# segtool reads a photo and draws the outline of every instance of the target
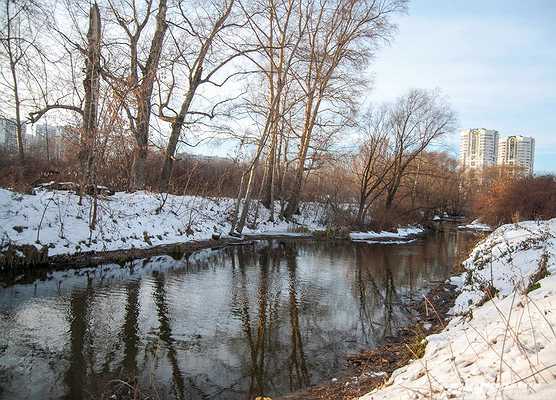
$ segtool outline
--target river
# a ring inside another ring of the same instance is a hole
[[[35,277],[22,277],[21,283],[0,287],[0,399],[68,399],[133,398],[134,393],[145,397],[165,399],[251,399],[259,395],[274,396],[287,393],[332,378],[345,365],[346,355],[378,345],[410,321],[409,303],[419,298],[433,285],[446,279],[459,252],[466,248],[470,235],[449,230],[434,233],[409,244],[394,245],[298,240],[271,240],[217,250],[204,250],[178,260],[164,255],[121,265],[114,264],[64,271],[45,271]]]

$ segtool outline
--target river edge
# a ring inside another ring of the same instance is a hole
[[[123,265],[128,262],[139,259],[146,259],[157,256],[166,255],[178,260],[199,251],[208,249],[217,250],[232,246],[241,246],[253,244],[258,241],[275,240],[352,241],[349,235],[332,233],[327,231],[314,231],[309,233],[274,232],[255,234],[247,234],[237,238],[232,236],[201,240],[193,240],[160,245],[144,248],[135,248],[62,254],[48,256],[46,249],[40,250],[32,245],[15,246],[6,251],[0,253],[0,281],[5,285],[20,283],[21,276],[43,270],[57,270],[76,269],[88,267],[95,267],[103,264],[112,263]],[[425,228],[421,233],[404,236],[403,241],[409,242],[432,232],[432,228]],[[378,243],[390,241],[396,237],[383,236],[373,240]]]
[[[415,322],[401,329],[395,336],[387,337],[383,345],[373,349],[365,350],[348,356],[344,367],[337,372],[337,377],[291,393],[273,398],[273,400],[355,400],[381,387],[387,382],[394,371],[421,357],[424,353],[427,336],[439,333],[446,327],[450,318],[449,312],[460,292],[457,287],[449,283],[450,279],[433,287],[421,301],[410,303],[407,308],[416,313]],[[477,234],[475,238],[458,256],[451,268],[450,277],[456,276],[464,271],[462,263],[469,253],[483,237]]]
[[[427,296],[428,300],[436,309],[442,320],[430,311],[430,306],[426,306],[424,301],[408,304],[407,308],[417,312],[417,322],[401,329],[396,336],[388,337],[384,345],[378,348],[367,350],[346,357],[348,361],[345,367],[337,371],[337,377],[332,381],[321,382],[307,388],[279,397],[273,397],[273,400],[330,399],[350,399],[361,396],[383,384],[394,370],[408,363],[412,358],[412,352],[419,351],[421,341],[426,336],[440,331],[446,326],[443,321],[457,296],[454,286],[443,283],[432,288]],[[34,264],[12,271],[17,273],[0,273],[0,287],[23,283],[28,279],[35,280],[37,273],[58,270],[76,269],[97,266],[109,263],[125,264],[135,259],[147,259],[165,254],[179,260],[198,251],[209,249],[217,250],[233,246],[248,246],[265,240],[297,241],[301,240],[327,242],[352,241],[349,236],[327,236],[323,230],[307,234],[276,233],[270,234],[248,234],[242,238],[226,237],[216,239],[202,240],[155,246],[150,248],[138,248],[97,252],[93,251],[76,254],[54,255],[47,258],[47,262]],[[429,227],[420,233],[403,238],[409,243],[436,230]],[[376,238],[376,242],[387,242],[394,239],[390,237]],[[428,329],[423,328],[428,324]],[[453,269],[452,275],[456,273]]]
[[[332,379],[286,395],[272,398],[275,400],[317,400],[356,399],[384,385],[394,370],[406,365],[424,351],[426,336],[438,333],[446,327],[447,323],[448,312],[453,305],[458,294],[456,287],[447,283],[443,283],[432,288],[424,300],[411,304],[407,307],[417,312],[416,322],[401,329],[396,336],[386,338],[385,343],[380,347],[364,351],[348,356],[345,367],[338,372],[338,376]]]

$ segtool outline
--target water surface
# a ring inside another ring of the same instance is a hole
[[[301,241],[264,241],[255,245],[199,252],[178,261],[165,255],[122,265],[106,265],[96,268],[44,273],[31,283],[19,284],[0,289],[0,399],[91,399],[108,398],[115,393],[120,398],[129,398],[130,386],[153,398],[186,399],[251,399],[258,395],[278,396],[330,378],[341,369],[347,354],[378,345],[410,321],[409,302],[419,298],[431,285],[447,278],[455,257],[466,241],[462,234],[451,231],[429,236],[407,245],[379,245]]]

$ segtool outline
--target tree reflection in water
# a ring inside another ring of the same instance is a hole
[[[121,330],[120,337],[124,344],[124,355],[122,363],[123,379],[127,382],[133,385],[135,383],[137,375],[137,360],[139,345],[138,319],[140,310],[139,305],[140,280],[133,280],[127,283],[126,288],[127,299],[125,307],[125,317],[124,324]]]
[[[292,247],[286,247],[286,254],[289,282],[288,286],[289,292],[289,303],[291,331],[291,351],[289,359],[289,382],[291,391],[299,389],[309,385],[310,381],[309,374],[306,364],[300,327],[299,314],[299,304],[296,291],[298,286],[296,279],[297,262],[296,257],[296,253]]]
[[[241,321],[242,328],[249,351],[248,379],[249,381],[247,398],[267,395],[276,391],[281,382],[283,368],[287,366],[289,385],[289,390],[295,390],[309,385],[309,374],[306,364],[299,319],[299,304],[296,292],[296,256],[295,247],[281,245],[277,248],[272,243],[259,251],[258,264],[259,270],[257,279],[250,283],[247,272],[251,261],[240,248],[237,252],[237,264],[239,271],[238,293],[235,298],[237,314]],[[282,261],[285,257],[288,274],[287,286],[289,317],[289,328],[284,325],[285,321],[279,312],[282,287],[281,273]],[[289,341],[285,344],[290,356],[286,360],[283,356],[284,343],[281,343],[282,335],[287,332]],[[250,286],[253,282],[256,295],[253,299],[249,292]],[[232,265],[236,265],[234,254]],[[255,305],[251,307],[251,301],[256,301]]]
[[[68,316],[69,322],[70,360],[64,379],[68,389],[65,399],[83,399],[88,386],[87,375],[89,366],[85,356],[86,346],[86,341],[89,336],[89,308],[91,304],[93,288],[90,282],[85,290],[73,290],[69,302],[69,312]]]
[[[28,293],[0,307],[0,326],[9,340],[6,352],[12,358],[25,357],[38,359],[36,365],[51,365],[52,372],[44,373],[46,389],[60,384],[53,376],[63,379],[66,399],[110,398],[109,383],[119,380],[138,386],[143,394],[155,398],[200,399],[206,398],[244,400],[260,396],[274,396],[297,390],[332,376],[343,363],[348,353],[379,344],[409,321],[407,303],[423,294],[429,282],[444,280],[460,245],[449,231],[406,246],[383,246],[292,241],[280,242],[262,242],[257,245],[207,252],[202,256],[177,260],[161,257],[135,263],[137,270],[128,267],[99,268],[91,280],[76,274],[71,287],[65,281],[60,290],[49,280],[19,286],[13,293]],[[53,299],[67,311],[62,317],[59,349],[52,345],[53,356],[68,363],[51,363],[35,350],[49,340],[27,315],[52,312],[43,304],[51,304]],[[28,378],[18,378],[6,383],[6,393],[18,393],[16,385]],[[21,335],[16,329],[26,328],[27,335]],[[2,322],[22,319],[20,324]]]
[[[185,388],[184,379],[180,370],[178,362],[176,350],[174,346],[166,296],[166,291],[164,283],[164,273],[155,273],[153,292],[153,299],[155,303],[159,322],[159,338],[165,344],[168,360],[172,369],[173,388],[175,397],[181,400],[185,398]]]
[[[356,296],[358,301],[359,317],[362,337],[366,345],[375,346],[381,343],[385,338],[394,334],[396,329],[407,319],[407,313],[399,295],[393,271],[393,261],[387,247],[383,246],[374,247],[366,246],[358,246],[355,250],[355,281],[353,287],[356,291]],[[405,267],[399,263],[395,267],[399,269]]]

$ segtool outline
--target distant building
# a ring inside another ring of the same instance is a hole
[[[66,128],[62,126],[53,125],[46,123],[36,126],[34,137],[30,146],[30,150],[42,158],[49,160],[58,160],[63,158],[65,149],[64,142],[64,136],[66,132]]]
[[[459,162],[461,166],[466,169],[474,169],[481,170],[487,167],[493,166],[497,164],[499,136],[498,131],[481,128],[477,129],[469,129],[461,131],[460,150]]]
[[[533,174],[535,142],[534,138],[517,135],[505,137],[499,137],[498,131],[481,128],[462,130],[461,135],[459,162],[461,167],[465,169],[480,170],[496,165],[505,166],[513,166],[524,173],[529,174]]]
[[[4,151],[11,153],[18,153],[17,131],[16,126],[16,121],[12,119],[0,117],[0,148]],[[26,140],[26,125],[23,125],[22,130],[22,136],[24,147]]]
[[[499,139],[498,165],[503,165],[516,167],[520,170],[527,174],[532,174],[534,165],[535,140],[531,137],[527,137],[519,135],[505,137]]]

